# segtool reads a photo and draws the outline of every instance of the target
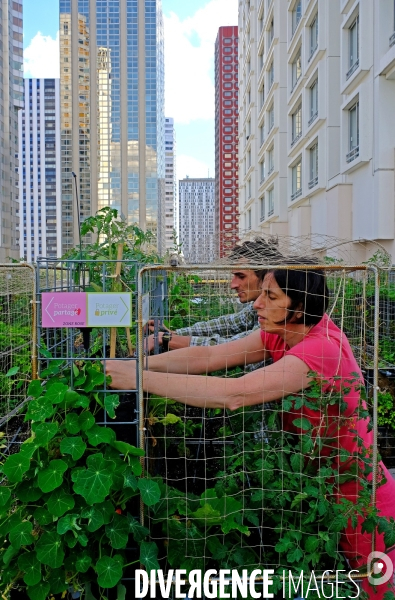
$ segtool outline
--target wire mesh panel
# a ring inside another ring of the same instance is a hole
[[[383,466],[377,467],[377,397],[374,386],[367,400],[363,389],[367,361],[371,361],[377,382],[377,303],[378,281],[375,268],[330,266],[274,265],[275,273],[263,278],[262,265],[240,265],[167,268],[168,303],[164,303],[163,323],[156,324],[160,333],[152,337],[146,329],[140,351],[147,353],[166,328],[172,331],[170,351],[153,362],[145,357],[145,367],[167,375],[160,394],[148,394],[141,423],[145,431],[146,469],[150,477],[156,477],[163,497],[145,516],[145,522],[158,548],[159,565],[167,572],[171,569],[215,569],[273,569],[281,578],[285,572],[347,570],[356,565],[366,572],[366,560],[373,547],[372,535],[362,540],[360,526],[376,504],[376,481],[381,479]],[[287,371],[289,364],[283,359],[291,355],[304,364],[304,381],[296,384]],[[148,266],[140,272],[139,294],[146,295],[157,270]],[[238,283],[239,272],[255,274],[255,289]],[[155,386],[155,378],[144,374],[141,361],[141,387]],[[178,344],[222,349],[181,349],[173,353]],[[139,304],[139,323],[146,322]],[[180,337],[189,338],[186,344],[180,343]],[[222,346],[231,339],[236,345]]]

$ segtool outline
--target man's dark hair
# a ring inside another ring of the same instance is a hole
[[[291,319],[295,323],[309,325],[315,325],[321,320],[328,307],[329,294],[324,271],[320,269],[300,269],[276,269],[270,271],[273,275],[277,283],[284,293],[290,298],[291,302],[287,318],[288,323]],[[300,259],[299,264],[314,264],[312,260]],[[295,316],[297,312],[304,313],[299,317]]]
[[[281,262],[286,262],[286,259],[282,256],[277,247],[278,243],[278,240],[274,239],[269,242],[262,238],[257,237],[253,240],[248,240],[239,245],[237,245],[233,248],[228,257],[228,260],[233,261],[243,260],[247,264],[249,263],[257,265],[262,264],[277,264]],[[265,269],[253,271],[262,282],[268,270]]]

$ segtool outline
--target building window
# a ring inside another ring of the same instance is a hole
[[[355,72],[359,65],[359,17],[358,15],[352,24],[349,29],[349,69],[346,75],[347,79]]]
[[[301,102],[295,111],[292,115],[292,137],[291,146],[295,144],[302,136],[302,107]]]
[[[251,197],[252,191],[251,180],[250,178],[247,183],[247,195],[248,201]]]
[[[251,214],[251,209],[249,209],[247,213],[247,229],[250,230],[251,228],[252,223]]]
[[[297,0],[297,1],[292,12],[292,36],[293,36],[299,23],[301,19],[302,13],[302,4],[301,0]]]
[[[302,160],[300,157],[298,161],[292,169],[292,188],[291,201],[293,201],[297,198],[302,195]]]
[[[269,48],[274,38],[274,20],[273,17],[270,24],[269,33],[269,41],[268,46]]]
[[[268,133],[271,131],[274,126],[274,102],[269,109],[268,112]]]
[[[264,182],[265,178],[265,160],[263,160],[260,164],[260,183],[262,184]]]
[[[261,108],[263,107],[265,100],[265,87],[264,85],[260,91],[261,104]]]
[[[264,121],[261,126],[259,128],[259,132],[260,146],[262,146],[264,142],[265,138],[264,127],[265,129]]]
[[[310,179],[308,185],[309,189],[315,187],[318,183],[318,141],[310,149]]]
[[[274,147],[272,147],[268,152],[268,177],[274,170]]]
[[[346,156],[347,162],[351,162],[359,156],[359,102],[356,102],[349,110],[349,151]]]
[[[312,22],[310,26],[310,52],[309,61],[310,61],[315,52],[318,47],[318,13],[317,13]]]
[[[395,43],[395,0],[393,2],[393,26],[394,34],[393,32],[391,36],[390,35],[389,44],[391,48]]]
[[[268,72],[268,77],[269,91],[274,83],[274,59],[273,59],[270,65]]]
[[[274,214],[274,188],[271,188],[268,192],[268,217],[269,217]]]
[[[292,90],[294,89],[301,76],[302,71],[301,60],[301,48],[299,48],[292,64]]]
[[[260,200],[260,221],[264,221],[265,217],[265,201],[264,197],[261,197]]]
[[[318,77],[313,83],[310,88],[310,118],[308,123],[310,126],[312,122],[317,118],[318,114]]]

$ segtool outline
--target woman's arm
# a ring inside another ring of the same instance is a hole
[[[217,408],[234,410],[244,406],[250,406],[280,399],[290,394],[298,392],[308,387],[310,380],[307,375],[310,370],[305,363],[295,356],[286,356],[274,364],[255,371],[240,378],[227,378],[205,377],[192,375],[147,371],[143,372],[143,387],[144,391],[168,397],[187,405],[204,408]],[[133,389],[135,385],[135,370],[129,368],[128,383],[124,388],[125,380],[122,375],[117,371],[118,367],[129,363],[118,361],[108,362],[107,374],[111,375],[113,379],[112,387],[120,389]],[[120,386],[116,385],[118,381],[122,382]]]

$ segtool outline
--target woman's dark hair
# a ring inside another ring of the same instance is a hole
[[[292,319],[293,323],[302,323],[306,325],[315,325],[320,321],[327,309],[329,298],[329,294],[324,271],[320,269],[315,270],[295,268],[297,269],[277,269],[270,271],[273,275],[278,285],[282,290],[291,300],[291,304],[289,311],[288,322]],[[303,313],[300,318],[296,316],[297,311]],[[298,264],[309,264],[306,260]]]

